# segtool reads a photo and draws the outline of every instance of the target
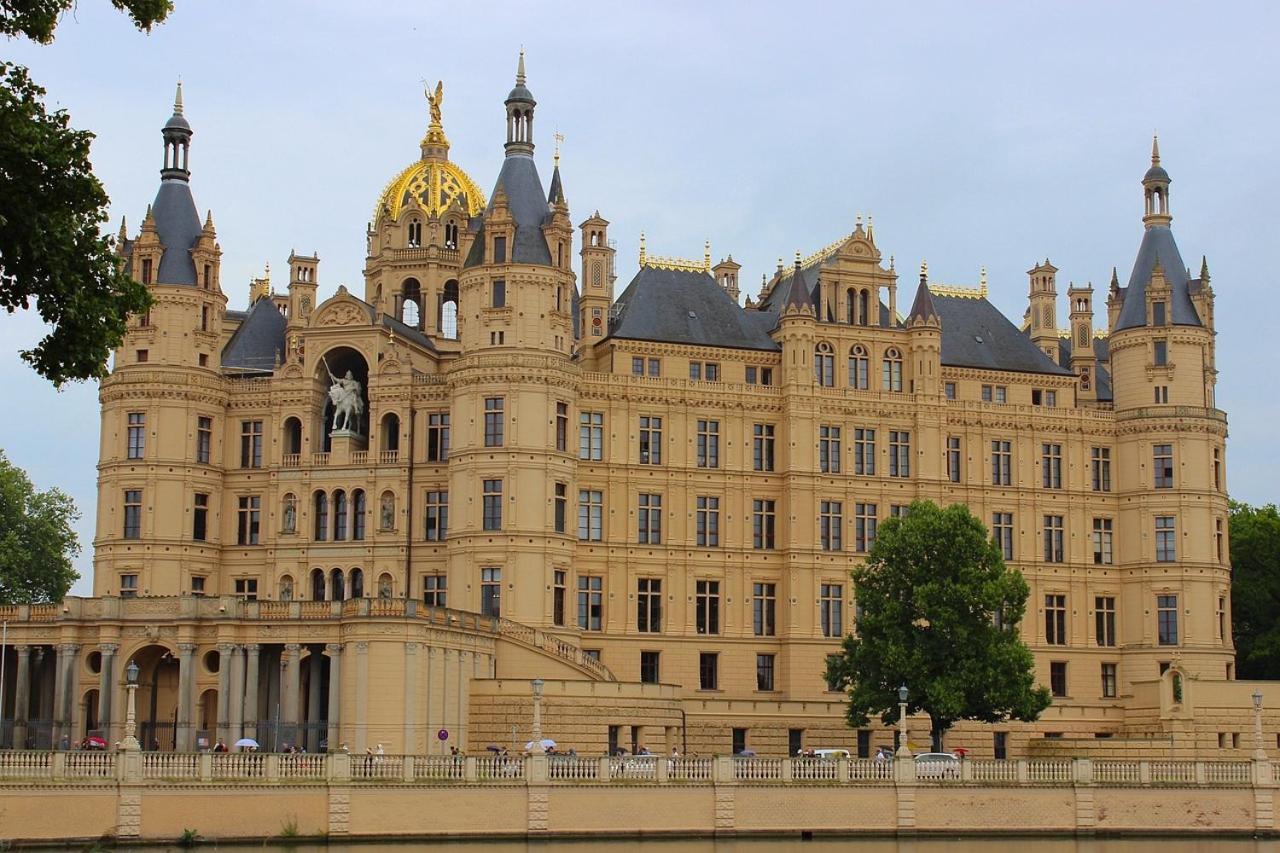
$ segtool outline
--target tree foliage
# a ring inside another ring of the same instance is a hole
[[[1233,637],[1237,654],[1237,676],[1246,679],[1280,679],[1280,576],[1280,511],[1272,504],[1257,508],[1233,501],[1230,506],[1229,542],[1233,577],[1231,600]]]
[[[108,196],[93,172],[89,156],[93,133],[72,128],[66,110],[47,113],[43,100],[46,91],[32,81],[25,67],[0,61],[0,306],[10,313],[36,305],[37,313],[52,329],[33,349],[22,352],[22,359],[55,384],[103,375],[109,354],[122,340],[128,315],[144,311],[151,303],[146,288],[128,275],[114,251],[112,238],[101,234],[107,215]],[[60,16],[74,5],[74,0],[0,0],[0,35],[26,37],[41,43],[51,43]],[[126,12],[140,29],[148,30],[170,12],[171,0],[110,0],[116,8]]]
[[[0,603],[9,604],[59,601],[65,596],[71,585],[79,576],[72,566],[71,558],[80,552],[78,537],[71,525],[80,517],[72,499],[58,488],[38,493],[24,471],[10,463],[0,450]]]
[[[908,713],[923,711],[929,715],[935,748],[941,748],[943,734],[957,721],[1035,720],[1050,703],[1049,690],[1035,684],[1033,655],[1016,632],[1030,591],[1020,573],[1007,567],[983,524],[961,504],[942,509],[928,501],[915,501],[904,518],[891,518],[881,524],[867,560],[851,572],[859,608],[855,634],[845,637],[841,654],[829,658],[827,677],[848,687],[847,721],[854,727],[864,726],[873,715],[889,726],[897,720],[900,684],[909,688]]]

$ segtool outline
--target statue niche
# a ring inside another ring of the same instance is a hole
[[[315,365],[316,393],[323,393],[316,408],[322,411],[319,433],[323,438],[325,452],[336,452],[335,440],[340,438],[347,451],[366,449],[368,429],[366,414],[369,410],[368,389],[369,370],[365,358],[356,350],[347,346],[339,346],[325,352]]]

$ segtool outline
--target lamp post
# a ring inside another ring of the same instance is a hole
[[[910,757],[911,753],[907,741],[907,705],[909,693],[908,689],[904,683],[898,690],[899,704],[899,715],[900,743],[896,754],[901,757]]]
[[[1263,697],[1260,689],[1256,689],[1252,695],[1254,714],[1254,750],[1253,759],[1260,761],[1266,761],[1266,753],[1263,747],[1262,732],[1262,718],[1261,714]]]
[[[135,735],[136,725],[136,700],[135,696],[138,685],[139,666],[132,659],[126,668],[127,707],[125,725],[125,736],[121,744],[122,750],[135,752],[140,750],[140,745]]]
[[[544,683],[542,679],[536,677],[531,683],[532,689],[533,709],[532,728],[531,732],[533,744],[532,751],[540,754],[545,751],[542,744],[541,709]]]

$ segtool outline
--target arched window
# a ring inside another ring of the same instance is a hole
[[[860,344],[852,346],[849,356],[849,387],[866,391],[869,387],[869,359],[867,349]]]
[[[291,576],[287,574],[280,579],[279,588],[279,600],[284,601],[291,601],[294,595],[293,580]]]
[[[316,491],[314,498],[315,519],[314,536],[315,541],[326,541],[328,537],[328,521],[329,517],[328,504],[328,496],[322,491]]]
[[[846,322],[852,325],[855,321],[855,291],[851,288],[846,291],[845,298],[845,312]]]
[[[858,324],[865,326],[869,324],[869,308],[870,296],[869,291],[864,289],[859,292]]]
[[[816,346],[814,359],[815,379],[820,386],[830,387],[834,385],[834,354],[830,343],[822,342]]]
[[[419,220],[413,219],[408,223],[407,236],[407,246],[410,248],[419,248],[422,244],[422,225]]]
[[[330,599],[336,601],[341,601],[345,599],[345,583],[343,571],[339,568],[333,568],[330,574]]]
[[[889,348],[885,353],[882,365],[882,386],[884,391],[897,392],[902,392],[902,358],[900,352],[895,348]]]
[[[290,417],[285,420],[283,430],[284,454],[289,455],[299,455],[302,450],[302,425],[300,419],[296,417]]]
[[[350,586],[352,598],[360,598],[364,597],[363,571],[359,568],[353,568],[350,573]]]
[[[415,278],[409,278],[402,282],[398,318],[407,325],[419,329],[423,328],[422,305],[422,294],[420,282]]]
[[[458,284],[456,280],[451,280],[445,283],[441,296],[441,302],[439,323],[440,337],[455,341],[458,337]]]
[[[333,495],[333,508],[334,516],[333,537],[334,541],[344,541],[347,537],[347,497],[344,490],[336,490]]]
[[[325,589],[326,585],[324,571],[319,568],[315,568],[311,573],[311,594],[312,600],[319,601],[325,600]]]
[[[365,537],[365,521],[366,505],[365,492],[361,490],[354,490],[352,494],[353,511],[352,516],[352,540],[363,541]]]
[[[445,248],[450,249],[458,249],[458,226],[456,222],[451,220],[445,224]]]
[[[388,413],[382,417],[380,432],[380,440],[381,450],[394,452],[398,450],[400,431],[400,423],[398,415],[394,413]]]

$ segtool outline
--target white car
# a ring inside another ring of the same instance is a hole
[[[961,775],[960,760],[958,756],[952,753],[942,752],[938,753],[933,752],[929,753],[922,753],[915,756],[916,775],[918,779],[959,779]]]

